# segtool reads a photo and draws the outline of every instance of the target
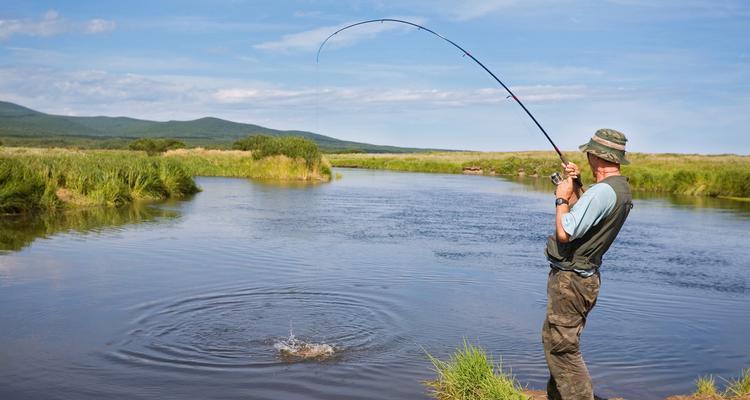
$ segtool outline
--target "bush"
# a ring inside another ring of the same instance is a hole
[[[273,137],[261,135],[252,135],[237,141],[233,145],[233,149],[251,151],[254,159],[258,160],[267,157],[277,155],[284,155],[291,158],[303,158],[307,166],[311,167],[321,162],[321,153],[319,147],[314,141],[298,136],[293,136]]]
[[[273,139],[269,136],[263,135],[251,135],[236,141],[232,144],[232,149],[236,150],[249,151],[255,151],[260,149],[268,140]]]
[[[185,143],[182,142],[175,139],[158,139],[142,138],[131,142],[128,146],[130,150],[140,151],[144,151],[149,155],[156,155],[167,151],[186,147]]]

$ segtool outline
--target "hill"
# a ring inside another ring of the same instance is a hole
[[[377,145],[341,140],[307,131],[293,130],[278,130],[257,125],[234,122],[212,117],[206,117],[189,121],[171,121],[161,122],[122,117],[94,116],[90,117],[51,115],[9,102],[0,101],[0,140],[10,145],[65,146],[112,148],[122,147],[135,138],[155,138],[166,137],[179,139],[189,145],[224,148],[229,147],[235,140],[253,134],[261,134],[271,136],[286,136],[291,135],[302,136],[313,140],[325,151],[359,151],[371,153],[398,153],[431,151],[432,149],[407,148]]]

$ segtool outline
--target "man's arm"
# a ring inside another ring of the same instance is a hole
[[[570,235],[565,230],[562,223],[564,215],[570,212],[570,202],[574,194],[574,186],[572,177],[568,177],[557,186],[555,194],[556,194],[556,198],[561,198],[567,201],[568,205],[564,203],[556,206],[556,236],[558,241],[562,243],[568,243],[570,240]]]
[[[611,213],[616,203],[616,194],[610,186],[603,183],[593,185],[587,192],[586,191],[574,206],[561,205],[557,206],[556,215],[556,235],[558,240],[562,243],[566,243],[583,236],[592,227],[596,225],[604,218]],[[558,197],[566,196],[573,189],[566,186],[559,189]]]

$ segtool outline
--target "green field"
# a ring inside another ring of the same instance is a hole
[[[253,159],[251,152],[194,149],[190,150],[174,150],[159,156],[148,156],[143,152],[119,150],[88,150],[9,148],[2,147],[0,151],[0,214],[20,214],[38,211],[50,211],[73,207],[118,206],[141,200],[149,201],[183,197],[200,191],[193,180],[193,176],[226,176],[287,181],[327,181],[331,179],[330,165],[320,156],[311,163],[302,158],[291,158],[282,154]]]
[[[623,175],[628,176],[633,190],[643,192],[732,198],[738,200],[750,200],[750,156],[728,155],[696,155],[628,153],[631,164],[623,167]],[[480,152],[443,152],[412,154],[333,154],[328,156],[333,166],[419,172],[451,173],[458,174],[470,171],[476,174],[514,176],[537,176],[546,178],[549,174],[561,170],[560,161],[555,152],[533,152],[484,153]],[[565,155],[582,168],[582,177],[586,185],[594,182],[583,153],[570,152]]]

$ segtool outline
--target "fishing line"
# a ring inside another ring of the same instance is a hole
[[[418,24],[404,20],[388,18],[382,18],[363,21],[351,24],[337,30],[327,37],[320,45],[316,57],[316,64],[319,64],[320,56],[322,49],[329,40],[342,31],[358,26],[373,23],[381,23],[388,22],[406,24],[427,32],[443,40],[458,49],[463,53],[463,57],[468,57],[481,67],[505,89],[509,94],[506,98],[513,98],[518,104],[532,120],[553,147],[563,163],[567,165],[568,161],[553,141],[546,131],[523,103],[511,90],[508,86],[501,81],[495,74],[474,56],[458,44],[444,36],[430,29]],[[576,178],[576,183],[581,187],[580,178]]]

